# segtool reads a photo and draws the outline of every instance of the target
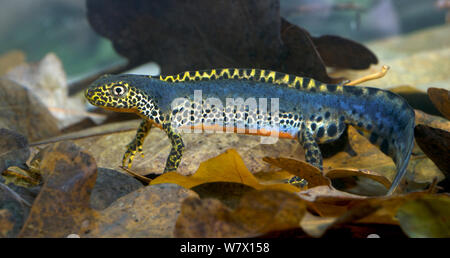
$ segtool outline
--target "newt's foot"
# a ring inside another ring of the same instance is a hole
[[[133,160],[135,156],[136,152],[138,152],[140,153],[142,157],[144,157],[143,150],[143,144],[138,141],[139,140],[134,139],[132,142],[127,145],[127,150],[124,155],[122,161],[122,166],[127,168],[131,168]]]
[[[306,187],[308,184],[308,182],[304,179],[297,176],[294,176],[289,179],[288,178],[288,183],[302,188],[302,187]]]

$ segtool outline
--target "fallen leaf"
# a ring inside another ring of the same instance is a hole
[[[143,187],[120,198],[113,202],[110,206],[99,213],[98,219],[89,230],[87,234],[80,235],[82,237],[92,237],[96,238],[101,237],[127,237],[173,237],[175,223],[180,212],[182,201],[187,198],[198,196],[194,192],[173,184],[162,184]]]
[[[402,206],[398,208],[397,215],[402,230],[410,237],[419,238],[417,237],[437,238],[435,237],[444,238],[450,238],[450,197],[447,195],[425,195],[423,198],[419,198],[405,202]]]
[[[415,135],[415,139],[417,143],[424,152],[445,175],[448,179],[450,176],[450,132],[435,128],[430,127],[423,125],[417,125],[414,131]]]
[[[362,177],[366,177],[378,182],[384,185],[388,190],[391,185],[391,182],[385,177],[382,175],[378,174],[378,173],[367,170],[349,169],[333,169],[327,172],[326,172],[325,176],[331,179],[350,177],[356,177],[354,176]]]
[[[31,187],[39,185],[41,182],[41,178],[39,177],[33,177],[33,174],[28,172],[28,171],[21,168],[20,167],[12,166],[5,170],[2,175],[5,180],[6,180],[5,184],[7,184],[11,183],[18,186],[25,187]]]
[[[34,202],[29,215],[18,237],[65,237],[70,234],[80,234],[84,228],[94,221],[95,214],[90,208],[90,194],[95,183],[97,172],[97,167],[94,159],[87,153],[71,142],[62,142],[48,146],[35,156],[34,160],[39,160],[39,168],[44,179],[44,184],[39,194]]]
[[[286,182],[286,180],[292,177],[292,173],[282,169],[265,171],[258,172],[253,174],[258,180],[261,184],[269,183],[277,183]]]
[[[262,159],[267,162],[284,170],[288,171],[294,175],[306,180],[308,183],[308,189],[316,186],[326,185],[330,186],[331,184],[328,178],[324,177],[319,169],[305,162],[292,159],[282,158],[274,158],[266,157]]]
[[[175,232],[175,237],[252,237],[259,236],[272,231],[291,229],[299,227],[299,224],[306,211],[306,205],[304,201],[295,195],[284,191],[263,190],[261,191],[251,191],[243,196],[239,205],[235,210],[231,210],[219,201],[214,199],[207,199],[201,200],[197,198],[189,198],[184,201],[181,208],[181,213],[176,223]]]
[[[450,121],[444,118],[437,116],[430,115],[419,110],[415,110],[415,124],[418,125],[425,125],[430,127],[437,128],[443,130],[450,131]]]
[[[150,182],[151,185],[166,183],[174,183],[187,188],[191,188],[201,184],[213,182],[231,182],[244,184],[255,189],[274,189],[295,192],[299,191],[299,188],[288,184],[282,184],[264,185],[260,184],[253,174],[248,170],[239,154],[233,149],[231,149],[216,157],[201,163],[196,173],[191,176],[184,176],[176,172],[169,172],[165,173]]]
[[[314,201],[318,198],[325,197],[344,199],[346,200],[365,199],[369,197],[357,195],[349,193],[325,186],[318,186],[313,188],[298,192],[297,195],[301,198],[310,202],[316,202]]]
[[[191,188],[191,190],[197,193],[201,199],[211,198],[220,200],[224,204],[229,207],[233,209],[237,207],[240,202],[242,196],[247,193],[256,189],[251,187],[244,184],[239,183],[227,182],[212,182],[208,183],[201,184]]]
[[[444,116],[445,117],[450,120],[450,93],[449,91],[445,89],[433,88],[429,88],[427,92],[429,97],[435,106]]]

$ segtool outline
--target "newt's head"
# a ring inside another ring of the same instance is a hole
[[[135,113],[139,110],[139,106],[142,105],[145,95],[142,91],[133,86],[133,82],[127,79],[129,76],[119,75],[105,75],[93,82],[85,92],[85,96],[91,104],[97,106],[107,109],[120,112],[131,112]]]

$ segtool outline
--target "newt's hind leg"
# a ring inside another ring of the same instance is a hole
[[[178,167],[180,163],[184,149],[184,144],[182,140],[181,135],[177,132],[175,132],[171,126],[170,122],[163,124],[163,129],[166,133],[168,136],[171,142],[172,147],[169,155],[166,162],[166,166],[164,172],[175,171]]]
[[[298,134],[297,137],[305,152],[305,158],[308,163],[318,168],[319,168],[321,172],[323,169],[323,162],[321,153],[318,145],[314,138],[312,133],[305,129],[301,129]],[[304,180],[297,176],[293,176],[293,177],[289,179],[289,183],[292,184],[304,184]]]
[[[141,123],[138,129],[134,138],[127,146],[127,150],[124,155],[122,161],[122,166],[125,167],[131,168],[132,164],[132,162],[136,153],[137,152],[141,153],[142,156],[144,156],[142,151],[143,149],[143,144],[146,137],[150,131],[152,127],[152,122],[148,121],[149,120],[144,119]],[[127,164],[128,161],[128,166]]]

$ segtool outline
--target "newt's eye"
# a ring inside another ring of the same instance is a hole
[[[113,94],[118,97],[122,96],[124,95],[126,91],[124,87],[125,86],[117,85],[112,88],[112,90]]]

